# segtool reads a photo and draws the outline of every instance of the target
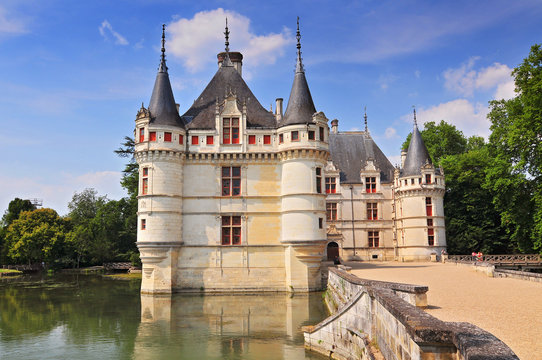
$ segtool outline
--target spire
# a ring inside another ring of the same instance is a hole
[[[421,172],[421,167],[428,163],[432,164],[431,158],[422,138],[417,125],[416,113],[415,108],[413,112],[414,116],[414,126],[403,169],[402,176],[410,176],[419,175]]]
[[[163,24],[162,27],[162,32],[161,51],[161,58],[159,68],[159,72],[167,72],[168,69],[166,65],[165,52],[165,24]]]
[[[160,63],[149,105],[149,109],[151,116],[151,123],[158,125],[167,125],[184,127],[184,123],[179,116],[167,70],[168,70],[165,61],[165,23],[162,27],[161,56]]]
[[[222,66],[233,66],[232,62],[231,61],[229,51],[229,36],[230,32],[229,31],[227,17],[226,18],[226,23],[224,35],[225,35],[225,57],[223,61]]]
[[[366,106],[364,109],[365,113],[364,114],[365,132],[368,132],[368,128],[367,117]]]
[[[304,69],[301,60],[301,50],[299,24],[299,16],[297,19],[297,59],[295,75],[287,107],[280,126],[284,126],[294,124],[303,124],[313,122],[312,116],[316,111],[308,85],[305,75]]]
[[[301,55],[301,45],[300,41],[301,37],[299,23],[299,16],[297,16],[297,30],[296,34],[297,44],[297,54],[296,69],[296,73],[300,72],[304,72]]]

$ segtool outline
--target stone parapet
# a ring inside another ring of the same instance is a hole
[[[360,279],[344,271],[330,268],[326,298],[336,306],[331,306],[333,314],[315,326],[304,327],[305,347],[336,359],[373,359],[375,353],[380,352],[385,359],[455,359],[462,360],[519,359],[509,347],[493,335],[469,323],[444,322],[428,314],[413,304],[412,298],[403,299],[400,293],[415,294],[425,294],[429,288],[422,286],[382,282]]]

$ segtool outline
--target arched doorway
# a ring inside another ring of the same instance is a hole
[[[339,247],[337,243],[335,242],[329,242],[327,246],[327,259],[328,261],[332,261],[336,259],[335,258],[339,256]]]

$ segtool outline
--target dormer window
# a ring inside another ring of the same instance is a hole
[[[223,144],[239,144],[239,139],[240,135],[239,128],[239,118],[223,118]]]
[[[431,180],[431,174],[426,174],[425,177],[426,184],[430,184],[432,183]]]
[[[376,177],[367,177],[365,178],[366,182],[366,193],[376,193]],[[405,185],[407,185],[406,180],[405,181]]]
[[[336,193],[336,178],[334,177],[326,177],[325,180],[326,193],[328,194],[333,193],[333,194]]]
[[[324,129],[323,127],[319,127],[319,140],[323,142],[325,140],[324,137]]]

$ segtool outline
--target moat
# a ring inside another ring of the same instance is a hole
[[[140,280],[116,280],[94,275],[21,276],[20,278],[0,278],[0,353],[2,359],[257,359],[323,359],[318,355],[304,350],[301,326],[317,323],[327,316],[320,293],[309,294],[217,295],[174,295],[170,297],[140,296]]]

